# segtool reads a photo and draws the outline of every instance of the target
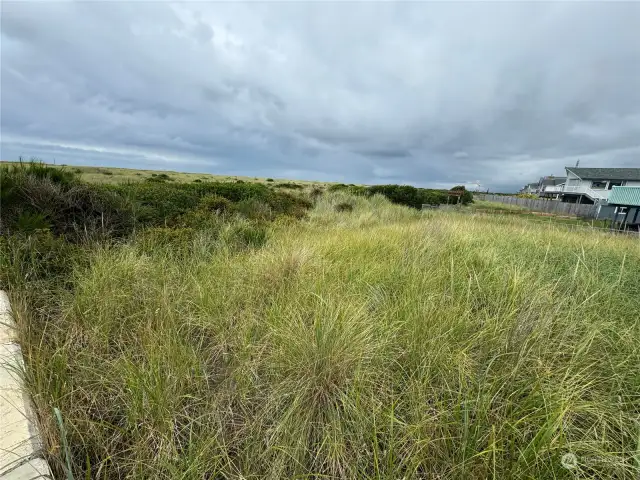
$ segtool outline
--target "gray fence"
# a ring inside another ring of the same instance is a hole
[[[543,199],[522,198],[489,194],[474,193],[474,199],[501,203],[505,204],[519,206],[534,211],[552,213],[558,215],[576,216],[586,218],[598,218],[598,205],[593,205],[561,202],[557,200]]]

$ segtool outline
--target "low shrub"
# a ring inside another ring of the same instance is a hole
[[[350,203],[344,202],[336,204],[334,209],[338,212],[349,212],[353,211],[354,206]]]
[[[274,179],[272,178],[268,178],[267,177],[266,182],[274,182]]]
[[[324,191],[321,187],[317,186],[314,186],[311,190],[309,194],[312,200],[314,200],[314,201],[324,193]]]
[[[32,163],[11,166],[2,170],[0,189],[1,193],[2,215],[0,219],[0,227],[4,233],[31,233],[37,230],[46,229],[57,235],[64,235],[70,240],[74,241],[98,234],[102,236],[123,236],[132,230],[134,223],[133,206],[124,198],[98,185],[91,185],[77,181],[74,173],[41,164]]]
[[[460,203],[466,205],[473,202],[473,194],[469,191],[464,187],[464,186],[460,185],[459,186],[455,186],[450,190],[453,191],[462,191],[463,193],[461,197],[460,198]]]
[[[202,197],[200,200],[198,207],[207,211],[214,212],[218,214],[229,211],[232,205],[231,201],[226,198],[216,194],[210,194]]]
[[[282,182],[284,183],[279,183],[275,186],[281,188],[286,188],[290,189],[299,190],[305,188],[301,185],[296,183],[290,182]]]

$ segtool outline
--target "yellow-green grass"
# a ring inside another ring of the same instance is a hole
[[[238,252],[204,232],[191,244],[189,257],[142,249],[138,241],[97,249],[73,277],[73,292],[51,301],[48,314],[35,323],[24,296],[12,296],[28,369],[26,378],[45,432],[49,460],[63,479],[66,453],[51,409],[61,409],[74,478],[212,479],[217,478],[382,478],[386,479],[637,478],[640,473],[640,241],[601,233],[585,235],[511,216],[491,216],[452,212],[420,212],[392,205],[379,196],[368,199],[335,194],[322,196],[307,221],[274,223],[264,248]],[[576,469],[565,469],[560,459],[566,453],[577,455]],[[336,212],[336,204],[351,203],[353,211]]]
[[[570,227],[590,227],[602,229],[610,226],[610,221],[602,219],[597,220],[593,219],[581,218],[574,216],[551,214],[553,213],[536,212],[519,205],[505,204],[498,202],[479,200],[475,200],[473,203],[463,208],[471,211],[492,214],[518,214],[532,221],[561,224]]]
[[[164,173],[170,177],[169,181],[184,182],[191,182],[198,180],[203,182],[210,181],[231,182],[238,181],[262,183],[277,185],[279,183],[294,183],[304,186],[312,186],[316,185],[323,186],[330,185],[332,182],[322,182],[303,180],[291,180],[274,178],[269,181],[265,178],[231,175],[218,175],[206,173],[190,173],[167,170],[152,170],[110,167],[77,166],[73,165],[57,165],[47,164],[50,166],[54,166],[68,170],[77,173],[80,179],[92,183],[113,183],[136,182],[145,180]],[[15,162],[1,161],[0,165],[6,164],[17,163]]]

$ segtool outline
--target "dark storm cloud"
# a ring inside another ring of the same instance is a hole
[[[34,155],[61,163],[97,163],[283,177],[292,176],[362,182],[389,181],[438,186],[477,181],[486,187],[512,189],[545,174],[561,174],[579,158],[584,166],[640,166],[640,3],[282,3],[44,2],[2,2],[1,115],[3,159]]]

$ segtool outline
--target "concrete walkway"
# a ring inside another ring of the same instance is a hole
[[[42,456],[42,448],[35,418],[32,413],[30,399],[23,386],[22,377],[24,366],[21,350],[15,336],[15,326],[12,316],[8,297],[4,291],[0,290],[0,480],[24,480],[49,479],[53,478],[48,465]]]

